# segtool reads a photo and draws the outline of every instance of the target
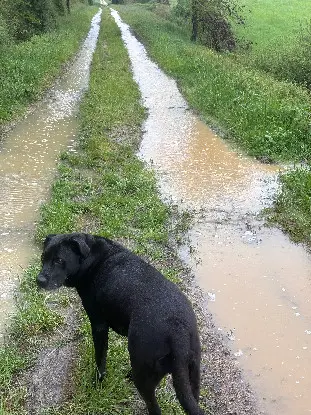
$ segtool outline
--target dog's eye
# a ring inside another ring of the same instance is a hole
[[[61,258],[56,258],[54,262],[54,263],[58,265],[62,265],[66,262]]]

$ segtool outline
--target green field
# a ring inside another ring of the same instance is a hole
[[[244,13],[246,20],[246,26],[237,26],[235,30],[239,36],[252,43],[250,50],[243,52],[237,53],[238,60],[245,65],[260,69],[273,74],[278,79],[292,81],[311,86],[311,2],[302,0],[278,0],[274,1],[266,0],[244,0],[245,8]]]
[[[239,33],[243,35],[247,39],[253,42],[253,47],[254,51],[264,51],[268,52],[273,45],[273,51],[276,46],[285,49],[295,42],[297,36],[300,32],[302,24],[306,24],[311,18],[311,2],[304,0],[241,0],[241,3],[245,5],[246,26],[240,28]]]

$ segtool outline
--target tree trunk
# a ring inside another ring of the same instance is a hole
[[[192,0],[192,13],[191,17],[192,23],[192,28],[191,41],[195,41],[197,40],[198,32],[198,4],[197,0]]]

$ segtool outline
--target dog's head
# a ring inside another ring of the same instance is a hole
[[[57,289],[63,285],[74,287],[76,283],[76,278],[79,272],[82,263],[88,256],[90,252],[89,235],[75,233],[77,234],[66,234],[50,235],[46,237],[42,255],[42,270],[37,278],[37,282],[40,287],[49,290]]]

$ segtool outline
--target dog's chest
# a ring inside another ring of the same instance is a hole
[[[96,308],[95,312],[97,316],[100,316],[101,321],[108,323],[109,327],[113,329],[117,333],[126,337],[128,333],[129,321],[129,315],[125,307],[123,307],[121,303],[117,305],[113,303],[105,302],[96,302]]]

